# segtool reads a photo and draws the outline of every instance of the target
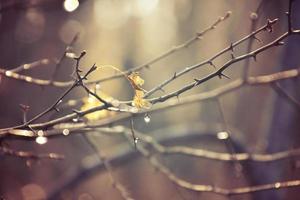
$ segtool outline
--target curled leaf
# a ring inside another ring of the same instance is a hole
[[[128,79],[130,82],[135,91],[135,96],[134,94],[132,105],[140,109],[140,108],[144,108],[148,109],[151,107],[151,103],[145,99],[144,98],[144,94],[145,90],[141,87],[144,83],[144,81],[140,76],[138,72],[132,72],[128,77]]]
[[[136,107],[137,108],[144,108],[149,109],[151,107],[151,103],[148,100],[144,99],[144,92],[141,90],[135,90],[135,95],[133,99],[132,105]]]
[[[144,81],[140,76],[138,72],[135,72],[131,73],[128,77],[128,78],[134,89],[144,90],[140,87],[144,84]]]

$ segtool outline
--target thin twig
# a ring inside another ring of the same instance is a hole
[[[135,71],[139,71],[157,62],[178,51],[189,46],[193,43],[199,40],[203,39],[203,36],[210,31],[216,28],[220,23],[224,21],[230,17],[231,13],[229,10],[223,17],[219,17],[212,25],[200,32],[196,33],[193,37],[178,45],[173,47],[160,55],[139,66],[131,68],[132,69],[122,72],[124,73],[114,75],[100,79],[92,81],[86,81],[86,85],[90,85],[122,77],[131,73]],[[9,78],[13,78],[18,80],[37,85],[46,86],[63,87],[67,87],[72,85],[74,81],[53,81],[61,64],[63,60],[64,60],[69,49],[75,42],[78,36],[76,34],[71,42],[66,48],[61,58],[57,63],[54,73],[53,78],[50,80],[41,79],[23,75],[16,73],[20,71],[8,70],[0,69],[0,74],[2,74]],[[26,66],[29,64],[25,64]]]
[[[202,62],[192,66],[187,67],[181,71],[177,73],[176,73],[171,77],[152,89],[146,93],[145,98],[146,98],[151,95],[155,92],[161,89],[168,84],[177,78],[190,71],[200,67],[208,64],[213,65],[213,61],[220,56],[229,51],[233,51],[231,50],[236,46],[249,39],[249,38],[253,38],[255,36],[259,33],[268,29],[271,29],[273,26],[278,20],[279,19],[275,19],[273,20],[268,20],[266,24],[250,34],[244,37],[236,42],[232,43],[227,47],[208,59]],[[231,59],[233,60],[237,59],[235,58]],[[218,73],[220,74],[218,75],[222,75],[222,73]],[[239,59],[241,57],[240,55]],[[224,70],[220,71],[222,72]]]
[[[65,156],[54,153],[40,154],[36,154],[32,152],[24,151],[17,151],[10,148],[5,147],[1,146],[0,147],[0,153],[4,155],[10,156],[27,159],[31,159],[38,160],[43,159],[60,160],[64,159],[64,157]]]
[[[271,85],[272,87],[276,92],[290,103],[295,106],[299,111],[300,109],[300,102],[297,100],[292,96],[283,88],[282,88],[278,82],[276,82]]]
[[[87,135],[84,134],[83,137],[88,144],[93,150],[94,152],[97,156],[100,161],[102,161],[105,168],[109,175],[113,187],[119,192],[121,197],[125,200],[133,200],[130,195],[126,188],[117,180],[113,174],[113,169],[110,163],[106,157],[100,152],[95,144],[89,139]]]
[[[60,68],[62,63],[67,56],[67,54],[71,48],[75,43],[77,40],[79,36],[79,33],[76,33],[69,44],[66,47],[61,57],[57,63],[54,70],[53,74],[50,80],[50,82],[53,82],[56,78],[58,72]]]
[[[244,194],[270,190],[279,190],[277,189],[296,187],[300,186],[300,180],[296,180],[277,182],[268,184],[252,186],[244,187],[239,187],[231,189],[224,188],[211,185],[198,184],[194,184],[190,182],[184,180],[178,177],[173,173],[155,157],[151,155],[151,154],[146,148],[141,145],[137,145],[137,149],[149,162],[152,165],[163,174],[171,181],[176,184],[182,187],[192,191],[203,192],[209,192],[225,196],[239,195]]]
[[[222,106],[221,97],[217,97],[217,103],[218,109],[224,125],[225,130],[225,134],[228,134],[223,137],[226,137],[221,139],[224,140],[225,144],[227,147],[234,161],[234,166],[237,177],[239,178],[243,171],[245,173],[242,165],[236,157],[236,153],[231,137],[231,132],[229,129],[229,127],[225,116],[224,107]]]
[[[264,46],[261,47],[253,51],[237,57],[233,58],[229,61],[224,64],[224,65],[214,72],[200,79],[195,79],[195,81],[191,83],[190,83],[176,91],[170,93],[156,98],[151,99],[150,102],[153,104],[160,102],[163,102],[170,98],[174,97],[178,97],[181,94],[215,77],[220,77],[224,76],[223,72],[229,67],[235,63],[239,62],[245,59],[252,58],[256,59],[256,57],[259,53],[263,52],[268,49],[275,46],[280,45],[282,40],[289,36],[289,32],[286,32],[273,41]],[[297,35],[300,31],[298,32],[297,30]],[[160,88],[158,87],[160,86],[156,87],[155,88]],[[292,32],[295,33],[296,35],[296,32]],[[177,75],[175,78],[178,77]],[[152,91],[157,90],[155,89]],[[174,78],[171,79],[174,80]]]
[[[227,94],[247,85],[252,86],[256,86],[268,84],[282,80],[292,79],[300,76],[300,69],[293,69],[266,75],[258,76],[254,77],[250,77],[245,81],[241,79],[237,79],[223,86],[210,91],[201,93],[194,95],[183,97],[179,101],[172,99],[162,104],[159,104],[149,110],[144,111],[140,111],[139,114],[142,114],[160,111],[166,109],[192,103],[214,99],[219,96]],[[61,123],[67,122],[78,116],[82,116],[101,110],[108,108],[104,104],[84,111],[77,111],[77,113],[72,113],[56,119],[41,123],[30,125],[35,129],[42,129],[50,127],[55,125]],[[99,120],[95,124],[102,126],[107,125],[130,118],[132,114],[126,113],[121,113],[114,116]],[[13,130],[15,127],[0,129],[0,136],[11,135],[15,135]],[[19,130],[17,130],[17,135],[21,134]]]

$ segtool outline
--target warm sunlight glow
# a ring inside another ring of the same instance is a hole
[[[77,0],[65,0],[63,5],[65,10],[68,12],[72,12],[76,10],[77,9],[79,5],[79,1]]]

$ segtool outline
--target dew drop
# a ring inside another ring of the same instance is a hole
[[[97,91],[100,90],[101,86],[98,82],[95,87],[95,88]]]
[[[225,140],[229,138],[229,134],[225,131],[221,131],[223,132],[218,132],[217,134],[217,138],[221,140]]]
[[[134,143],[137,144],[139,139],[140,138],[134,138]]]
[[[48,140],[47,137],[42,136],[38,136],[35,141],[37,141],[35,142],[41,145],[46,144]]]
[[[64,133],[62,134],[66,136],[70,134],[70,133],[69,129],[65,129],[61,132]]]
[[[5,74],[6,76],[11,77],[13,73],[14,72],[8,71],[6,71]]]
[[[151,120],[150,116],[147,114],[145,114],[144,119],[145,123],[149,123]]]
[[[26,166],[29,167],[29,168],[33,166],[34,162],[32,159],[28,159],[27,161],[26,159]]]
[[[79,118],[73,118],[72,121],[75,122],[75,123],[79,121]]]
[[[39,130],[37,133],[38,136],[44,136],[44,134],[43,130]]]

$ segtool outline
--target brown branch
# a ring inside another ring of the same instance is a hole
[[[202,62],[192,66],[187,67],[183,70],[177,73],[176,73],[171,77],[152,89],[147,93],[146,92],[145,98],[150,96],[151,95],[155,92],[161,89],[168,84],[184,74],[185,74],[190,71],[200,67],[208,64],[212,65],[214,60],[225,53],[232,50],[234,47],[249,39],[249,38],[253,38],[255,36],[259,33],[266,30],[267,29],[272,27],[278,20],[279,19],[276,19],[272,20],[268,20],[266,24],[250,34],[244,37],[236,42],[232,43],[227,47],[216,54],[210,58]],[[218,75],[221,75],[223,70],[221,71],[220,71]],[[231,59],[234,60],[236,60],[236,58]]]
[[[241,61],[248,58],[252,58],[256,59],[256,56],[260,53],[272,47],[276,46],[284,39],[290,35],[288,32],[287,32],[282,35],[273,41],[268,44],[257,49],[253,51],[237,57],[233,58],[217,70],[214,72],[200,79],[195,79],[195,81],[185,86],[178,90],[162,96],[155,98],[154,98],[149,101],[153,104],[160,102],[163,102],[170,98],[179,96],[181,94],[215,77],[218,77],[223,76],[223,72],[229,67],[233,64]],[[171,79],[174,80],[174,78]],[[156,87],[157,88],[160,86]]]
[[[145,143],[151,145],[155,151],[163,155],[174,154],[179,154],[187,156],[191,156],[200,158],[213,160],[220,161],[226,161],[231,162],[238,161],[267,162],[274,162],[286,159],[293,157],[300,157],[300,148],[295,148],[290,150],[267,154],[243,153],[230,153],[216,152],[203,149],[199,148],[193,148],[185,146],[165,146],[156,141],[152,136],[144,134],[135,130],[135,137],[140,141],[139,145]],[[131,138],[130,142],[133,143],[131,129],[126,128],[122,126],[116,126],[109,128],[102,128],[96,125],[81,126],[79,123],[75,125],[70,123],[71,124],[60,125],[62,126],[52,130],[44,131],[44,136],[49,138],[50,137],[55,137],[59,136],[64,137],[63,132],[67,128],[70,134],[80,134],[92,132],[103,133],[110,135],[121,134],[125,135]],[[24,137],[29,138],[35,138],[34,132],[30,131],[24,131],[22,136],[17,133],[21,131],[14,130],[14,134]]]
[[[210,91],[188,96],[186,97],[182,97],[179,102],[177,99],[171,99],[162,104],[158,104],[150,110],[141,111],[137,114],[142,114],[160,111],[170,108],[192,103],[214,99],[218,97],[234,91],[243,87],[247,85],[252,86],[256,86],[268,84],[282,80],[290,79],[295,78],[300,76],[300,72],[299,69],[293,69],[266,75],[259,76],[253,77],[248,77],[246,81],[241,79],[237,79],[223,86]],[[81,117],[87,114],[95,112],[101,110],[106,109],[106,105],[102,105],[83,111],[78,111],[75,113],[69,114],[64,116],[47,122],[35,124],[31,124],[31,127],[35,129],[44,129],[55,125],[61,123],[67,122],[79,116]],[[121,113],[114,116],[99,120],[93,123],[99,126],[103,126],[118,122],[130,118],[132,114],[126,113]],[[9,127],[11,128],[0,129],[0,136],[11,135],[19,135],[23,132],[19,130],[13,131],[14,127]],[[87,127],[86,125],[82,125],[81,128]]]
[[[36,154],[32,152],[22,151],[17,151],[6,147],[0,146],[0,153],[4,155],[10,156],[27,159],[33,159],[35,160],[44,159],[61,160],[65,158],[63,157],[65,156],[54,153],[40,154]]]
[[[114,79],[124,77],[124,74],[129,74],[135,71],[139,71],[157,62],[178,51],[189,46],[196,41],[202,40],[204,35],[208,32],[216,28],[220,23],[224,21],[230,17],[231,13],[229,10],[224,17],[220,17],[210,26],[197,34],[193,37],[187,40],[181,44],[170,49],[158,56],[139,66],[131,68],[131,69],[123,72],[123,74],[118,74],[103,78],[98,80],[90,81],[85,81],[87,85],[98,83]],[[16,73],[20,70],[8,70],[0,69],[0,74],[2,74],[9,78],[11,78],[33,84],[43,86],[66,87],[73,85],[73,81],[55,81],[53,80],[56,75],[59,68],[62,62],[66,57],[67,53],[72,45],[74,44],[77,39],[77,35],[76,34],[72,41],[66,48],[62,56],[56,65],[54,74],[52,79],[50,80],[41,79],[23,75]],[[28,63],[23,66],[28,66]]]
[[[221,97],[218,97],[217,100],[217,106],[221,117],[224,125],[224,134],[226,134],[224,138],[222,138],[232,158],[233,158],[235,171],[237,177],[240,177],[243,171],[245,173],[243,169],[243,167],[239,160],[236,157],[236,153],[231,137],[231,132],[225,116],[224,108],[221,101]]]
[[[183,42],[183,43],[173,47],[160,55],[139,66],[135,67],[123,72],[123,73],[128,75],[132,73],[133,72],[139,71],[150,66],[151,65],[171,55],[180,50],[188,47],[193,43],[197,41],[202,40],[204,35],[208,33],[210,31],[216,29],[217,25],[229,18],[232,12],[228,11],[223,17],[219,17],[214,23],[202,31],[197,33],[191,38]],[[93,84],[102,82],[114,79],[123,77],[125,75],[121,74],[117,74],[117,75],[110,76],[105,78],[89,82],[86,84]]]
[[[194,148],[182,146],[164,146],[155,140],[152,136],[148,135],[135,131],[136,136],[138,137],[141,142],[144,142],[150,145],[159,153],[163,155],[174,154],[179,154],[187,156],[191,156],[201,158],[214,160],[221,161],[227,161],[231,162],[240,161],[266,162],[272,162],[287,159],[291,157],[296,157],[300,156],[300,148],[296,149],[269,154],[234,153],[228,153],[216,152],[203,149],[199,148]],[[123,133],[130,137],[130,131],[123,127],[116,127],[109,130],[102,129],[103,132],[107,131],[110,133]]]
[[[297,100],[292,96],[283,88],[282,88],[278,82],[276,82],[272,84],[272,87],[276,92],[290,103],[295,106],[299,111],[300,109],[300,102]]]
[[[292,5],[294,1],[295,0],[289,0],[288,12],[286,12],[288,18],[287,22],[288,20],[288,32],[292,33],[293,32],[292,21]]]
[[[77,40],[79,36],[79,33],[76,33],[69,44],[66,47],[61,57],[58,61],[55,67],[54,71],[50,80],[50,82],[54,82],[52,81],[55,80],[56,77],[58,72],[61,67],[62,62],[64,61],[67,56],[67,54],[70,50]]]
[[[54,81],[42,79],[34,78],[30,76],[24,75],[22,75],[18,73],[14,72],[10,70],[8,70],[0,69],[0,74],[1,74],[8,78],[12,78],[17,80],[19,81],[23,81],[29,83],[36,84],[34,85],[46,86],[63,87],[67,87],[72,85],[73,81],[64,82],[58,81]]]
[[[31,63],[24,64],[17,67],[13,69],[7,71],[14,72],[14,75],[19,72],[26,70],[28,70],[38,67],[38,66],[47,65],[50,63],[50,60],[45,58],[45,59],[38,60]],[[1,73],[3,72],[2,68],[1,70],[0,69]],[[5,75],[5,72],[4,73]]]
[[[131,198],[129,193],[125,187],[117,180],[113,174],[113,168],[110,163],[108,159],[101,153],[93,142],[89,139],[87,135],[83,135],[85,140],[88,144],[93,150],[96,154],[99,160],[103,162],[104,167],[108,173],[113,187],[120,193],[121,197],[125,200],[133,200],[133,198]]]
[[[262,0],[261,0],[255,12],[250,14],[251,25],[250,28],[250,33],[254,31],[256,29],[259,18],[260,13],[258,12],[260,11],[262,7],[264,2],[266,1]],[[243,79],[246,79],[248,77],[250,64],[250,60],[248,59],[245,61],[244,68],[242,75]],[[250,37],[247,48],[247,52],[249,52],[251,51],[255,40],[258,40],[260,43],[260,40],[255,36],[251,38]]]
[[[16,126],[11,128],[4,129],[2,130],[6,131],[10,129],[28,128],[31,130],[35,129],[34,128],[34,126],[31,126],[31,123],[39,119],[48,113],[53,110],[57,110],[56,106],[60,103],[61,103],[63,98],[71,92],[75,87],[83,85],[82,80],[85,80],[91,73],[97,69],[97,68],[94,63],[94,65],[82,76],[78,75],[78,77],[74,82],[71,87],[70,87],[65,91],[64,91],[58,99],[51,105],[42,112],[38,114],[31,119],[25,123],[21,125]],[[80,56],[77,59],[76,57],[77,61],[76,66],[80,65],[79,64],[80,59],[86,54],[82,52]],[[77,117],[80,113],[81,112],[76,112]],[[109,104],[104,104],[104,107],[107,107],[108,105]],[[76,67],[76,72],[78,69],[78,67]]]
[[[285,188],[298,187],[300,186],[300,180],[295,180],[279,182],[272,183],[268,184],[252,186],[244,187],[239,187],[231,189],[224,188],[211,185],[198,184],[194,184],[190,182],[184,180],[176,176],[173,172],[160,162],[159,162],[157,158],[152,155],[151,154],[146,148],[141,145],[137,145],[137,150],[148,160],[150,164],[163,174],[172,182],[182,187],[192,191],[203,192],[209,192],[221,195],[227,196],[238,195],[257,192],[262,191],[272,190],[276,190]]]

